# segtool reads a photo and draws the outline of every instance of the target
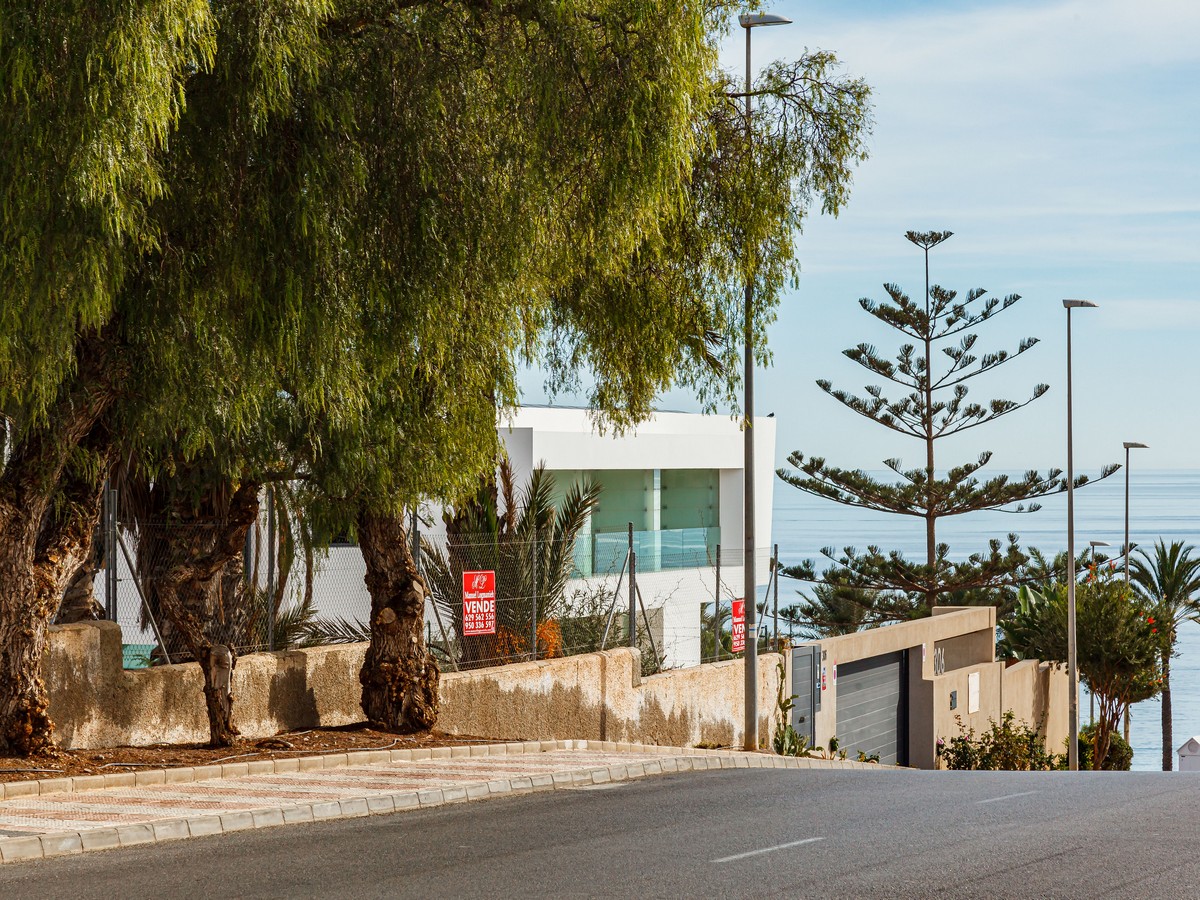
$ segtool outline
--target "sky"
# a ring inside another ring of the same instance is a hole
[[[795,20],[790,26],[755,30],[754,65],[798,56],[807,48],[835,52],[848,73],[864,78],[873,88],[875,124],[868,159],[857,171],[849,204],[837,218],[814,214],[796,240],[802,269],[798,288],[787,293],[768,336],[774,364],[755,375],[756,411],[776,414],[778,464],[793,450],[825,457],[835,465],[876,469],[891,455],[918,466],[924,449],[847,410],[814,385],[818,377],[857,392],[875,380],[839,352],[864,341],[893,352],[899,337],[857,307],[859,297],[883,298],[883,283],[895,282],[916,298],[923,293],[923,254],[902,237],[906,230],[950,230],[955,236],[931,253],[931,281],[962,293],[979,286],[998,296],[1019,293],[1023,301],[980,329],[977,350],[1010,349],[1025,335],[1042,342],[1018,360],[970,383],[972,399],[1024,399],[1039,381],[1052,386],[1048,394],[1021,412],[939,443],[939,470],[993,449],[995,470],[1066,467],[1066,373],[1064,297],[1093,299],[1100,307],[1073,313],[1075,464],[1080,473],[1123,459],[1122,441],[1145,442],[1134,465],[1147,469],[1199,469],[1200,419],[1192,374],[1200,335],[1200,156],[1200,4],[1161,0],[1016,3],[994,2],[782,2],[764,8]],[[744,38],[739,29],[727,39],[721,60],[733,71],[744,65]],[[546,402],[539,372],[526,372],[522,382],[526,402]],[[663,409],[699,410],[689,393],[674,390],[660,398]]]

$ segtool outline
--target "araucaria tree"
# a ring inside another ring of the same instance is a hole
[[[923,466],[906,469],[898,458],[883,461],[900,479],[894,483],[883,482],[858,469],[842,469],[795,451],[788,460],[799,471],[779,470],[780,477],[803,491],[851,506],[923,519],[926,549],[924,561],[907,560],[901,553],[870,546],[862,553],[849,546],[839,555],[830,547],[823,552],[833,563],[822,579],[838,585],[884,592],[894,615],[930,610],[944,593],[970,597],[1009,584],[1028,559],[1013,534],[962,560],[951,560],[948,545],[937,541],[938,520],[983,510],[1031,512],[1041,507],[1035,500],[1067,489],[1061,470],[1029,471],[1018,479],[1002,474],[981,478],[978,474],[993,457],[987,450],[974,460],[939,471],[934,453],[938,441],[998,420],[1044,395],[1049,386],[1039,383],[1025,400],[994,399],[983,403],[968,400],[968,381],[996,370],[1037,345],[1037,338],[1024,338],[1014,350],[979,351],[974,329],[1018,303],[1020,296],[988,297],[985,289],[972,289],[964,296],[929,282],[929,251],[952,236],[952,232],[909,232],[904,236],[925,253],[925,291],[923,300],[914,301],[893,283],[884,285],[887,301],[860,300],[861,308],[906,338],[893,362],[865,343],[844,351],[846,356],[902,392],[891,399],[880,385],[867,385],[864,396],[836,388],[827,380],[817,381],[822,390],[858,414],[923,445]],[[813,579],[813,567],[807,563],[786,570],[795,577]],[[1100,477],[1106,477],[1119,467],[1106,466]],[[1076,487],[1088,482],[1087,475],[1076,477]]]

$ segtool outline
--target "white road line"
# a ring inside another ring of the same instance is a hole
[[[977,801],[977,805],[992,803],[1020,797],[1033,795],[1041,792],[1034,790],[1006,795],[994,798]]]
[[[825,840],[823,837],[814,837],[755,850],[713,860],[711,862],[717,864],[730,862],[777,851]]]

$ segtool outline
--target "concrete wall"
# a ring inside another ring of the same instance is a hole
[[[933,698],[921,684],[934,676],[935,649],[943,645],[960,665],[991,663],[994,659],[995,631],[995,609],[991,607],[939,607],[935,616],[813,642],[821,648],[822,659],[827,675],[821,697],[821,710],[816,714],[815,735],[817,745],[825,747],[836,732],[837,699],[836,680],[836,665],[901,651],[908,651],[910,702],[909,719],[910,759],[915,766],[932,744],[931,730],[935,724]]]
[[[637,651],[622,650],[443,675],[441,730],[501,739],[596,739],[689,746],[705,741],[723,745],[741,743],[744,669],[740,660],[707,665],[641,678]],[[61,746],[68,748],[203,742],[209,737],[199,667],[189,664],[126,671],[121,668],[120,626],[102,621],[52,628],[42,674],[50,695],[50,711]],[[246,737],[262,737],[293,729],[361,722],[359,675],[365,643],[240,657],[234,670],[235,724]],[[769,740],[779,680],[776,655],[764,654],[760,659],[760,737]]]
[[[692,746],[703,741],[723,746],[740,744],[743,733],[744,666],[741,661],[724,661],[640,678],[640,659],[634,650],[620,649],[562,659],[516,664],[468,673],[448,673],[442,677],[443,708],[438,727],[449,732],[507,739],[564,739],[568,737],[638,742],[674,746]],[[759,660],[759,741],[769,741],[779,681],[777,654],[763,654]]]
[[[936,768],[936,741],[959,735],[959,721],[977,734],[989,728],[992,721],[1000,722],[1005,711],[1013,711],[1017,720],[1039,729],[1045,738],[1048,751],[1064,752],[1068,729],[1068,683],[1065,670],[1032,659],[1008,667],[995,660],[995,610],[991,607],[939,607],[931,617],[818,641],[827,675],[816,720],[816,743],[824,747],[836,733],[837,699],[836,666],[850,662],[902,651],[907,652],[909,703],[909,765],[920,768]],[[972,714],[972,674],[978,676],[978,710]],[[939,673],[934,665],[940,651],[945,669]],[[950,708],[953,693],[957,708]]]

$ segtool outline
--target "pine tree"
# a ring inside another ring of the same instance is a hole
[[[972,289],[963,297],[929,281],[929,251],[952,237],[952,232],[908,232],[904,236],[923,251],[925,260],[925,303],[914,301],[895,284],[884,284],[887,301],[860,300],[861,308],[911,341],[902,344],[894,362],[884,357],[874,346],[864,343],[843,352],[849,358],[905,393],[893,400],[880,385],[867,385],[864,397],[836,388],[826,379],[817,382],[821,389],[855,412],[895,432],[922,442],[925,455],[923,467],[906,469],[897,457],[883,461],[900,479],[892,484],[881,481],[861,470],[836,468],[820,458],[793,452],[788,461],[800,471],[779,470],[780,477],[798,489],[850,506],[924,519],[927,555],[922,563],[907,559],[900,553],[869,545],[864,553],[848,546],[840,555],[828,547],[822,553],[834,563],[820,580],[840,585],[904,595],[911,613],[929,612],[943,594],[957,594],[956,601],[985,599],[992,591],[1012,584],[1029,561],[1015,534],[989,541],[988,547],[960,561],[950,560],[948,544],[937,542],[937,520],[989,509],[1025,514],[1041,508],[1038,499],[1067,490],[1061,470],[1028,471],[1021,477],[977,475],[993,458],[986,450],[977,459],[945,470],[939,478],[935,455],[937,441],[1006,417],[1046,394],[1049,385],[1037,384],[1025,401],[994,399],[984,403],[968,400],[968,380],[992,372],[1036,346],[1038,338],[1021,339],[1015,350],[978,351],[974,329],[1019,302],[1020,296],[989,297],[984,289]],[[807,562],[786,570],[793,577],[814,579],[813,565]],[[1120,467],[1110,464],[1099,475],[1106,478]],[[1074,480],[1077,488],[1090,480],[1083,474]]]

